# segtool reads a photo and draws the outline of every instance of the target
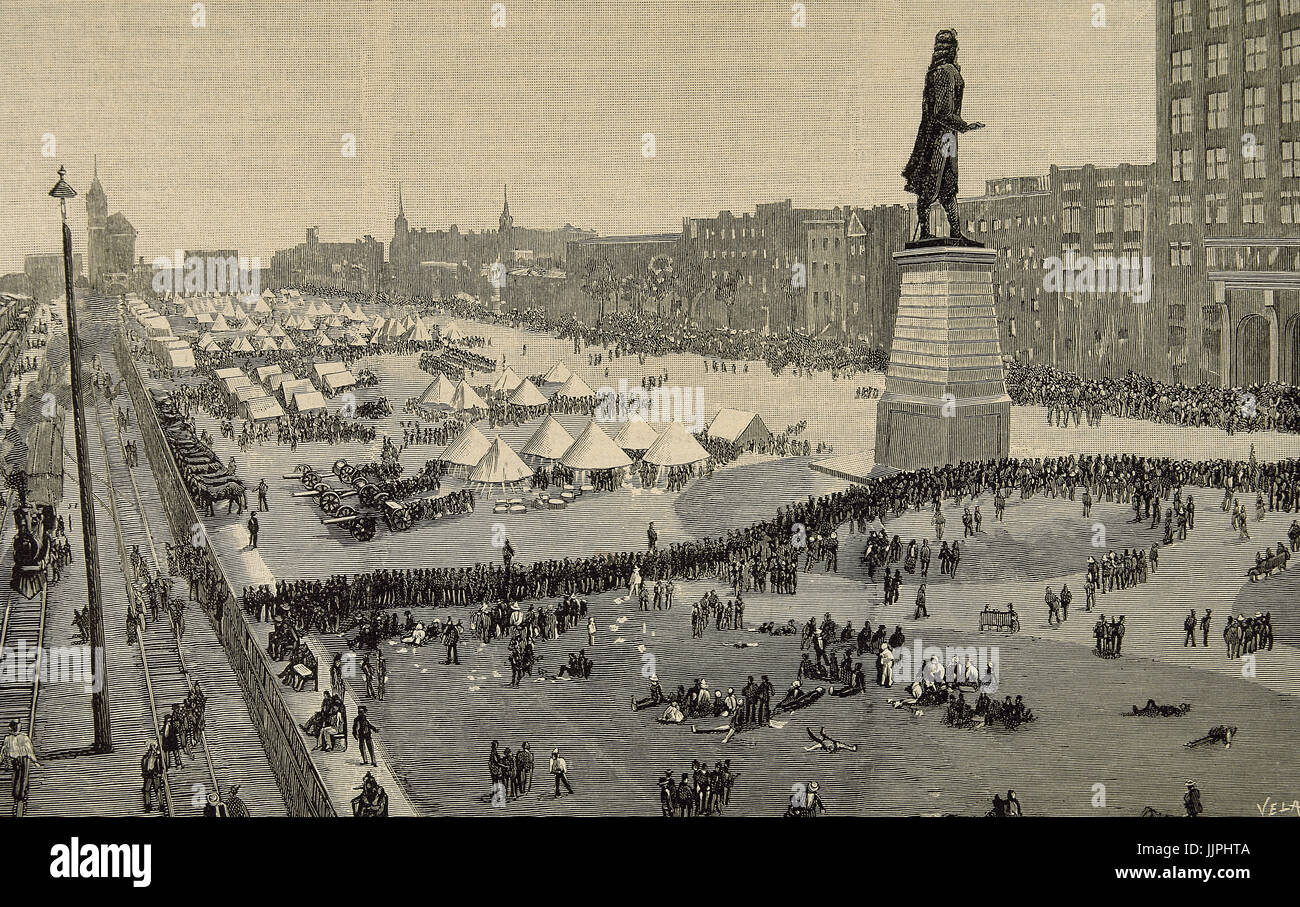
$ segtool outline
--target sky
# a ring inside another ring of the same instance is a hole
[[[137,253],[149,259],[181,249],[235,248],[269,265],[271,251],[302,242],[307,226],[318,225],[323,240],[391,239],[398,183],[412,227],[494,229],[506,183],[516,226],[547,228],[570,223],[608,235],[680,229],[682,217],[752,210],[757,203],[791,198],[797,206],[907,202],[900,175],[915,137],[923,81],[937,29],[952,26],[960,35],[966,118],[989,126],[961,141],[962,195],[979,195],[985,178],[1046,172],[1051,164],[1150,162],[1155,154],[1155,0],[803,0],[806,25],[797,28],[790,0],[503,0],[504,18],[489,0],[316,0],[310,3],[162,0],[3,0],[0,4],[4,98],[0,122],[0,272],[21,270],[23,255],[59,249],[57,206],[47,195],[61,164],[80,194],[89,189],[95,155],[111,212],[122,211],[138,230]],[[78,197],[68,211],[78,249],[84,248],[85,207]],[[345,156],[345,135],[355,136],[355,156]]]

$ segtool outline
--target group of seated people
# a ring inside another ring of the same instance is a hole
[[[348,736],[348,722],[346,704],[341,696],[335,696],[331,691],[325,691],[321,707],[302,727],[305,733],[318,741],[316,749],[327,752],[332,751],[337,746],[346,752]]]
[[[1033,713],[1023,702],[1022,696],[1008,696],[1000,701],[981,691],[973,707],[965,700],[963,692],[958,689],[954,697],[949,700],[946,721],[950,726],[966,728],[1001,724],[1009,730],[1013,730],[1022,724],[1035,720]]]
[[[314,686],[318,684],[318,666],[317,659],[304,641],[299,641],[281,654],[289,662],[278,676],[282,683],[297,691],[303,691],[308,680],[313,681]],[[280,660],[278,656],[272,655],[273,660]]]
[[[568,665],[562,665],[559,669],[559,677],[567,676],[577,679],[590,679],[594,663],[590,658],[585,655],[585,650],[579,650],[578,654],[568,653]]]

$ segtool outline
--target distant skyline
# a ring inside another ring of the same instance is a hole
[[[961,194],[980,195],[986,178],[1047,172],[1049,166],[1153,161],[1156,129],[1154,0],[1110,0],[1105,28],[1093,27],[1094,3],[1032,0],[805,0],[807,27],[795,29],[788,0],[623,0],[619,2],[505,0],[505,28],[492,28],[493,2],[319,2],[308,7],[223,0],[206,3],[206,28],[193,28],[191,2],[108,0],[96,3],[36,2],[0,7],[8,47],[1,63],[8,115],[0,137],[0,272],[21,270],[25,254],[59,250],[57,206],[47,195],[61,164],[80,195],[69,209],[79,252],[85,248],[85,207],[95,153],[111,212],[122,211],[138,230],[137,255],[150,259],[177,249],[234,248],[269,265],[271,252],[297,243],[314,224],[325,241],[349,241],[368,233],[388,244],[400,182],[410,225],[425,228],[495,229],[503,184],[509,184],[511,213],[519,226],[550,228],[569,223],[608,235],[678,230],[682,217],[751,211],[757,203],[790,198],[799,206],[906,202],[900,173],[915,136],[923,80],[936,30],[954,26],[960,35],[966,116],[989,124],[961,144]],[[356,158],[340,154],[345,132],[356,136]],[[642,157],[644,133],[655,134],[656,157]],[[56,156],[41,156],[44,135],[53,134]]]

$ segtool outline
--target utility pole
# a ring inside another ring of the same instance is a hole
[[[76,196],[76,191],[64,180],[65,168],[59,167],[59,180],[48,195],[59,200],[61,212],[68,336],[71,374],[71,391],[75,433],[75,449],[77,462],[88,600],[89,645],[99,663],[97,681],[92,696],[92,710],[95,753],[113,752],[106,673],[105,640],[93,492],[88,455],[87,434],[81,387],[81,362],[75,304],[72,235],[66,216],[66,200]]]

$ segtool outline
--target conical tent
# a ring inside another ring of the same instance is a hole
[[[523,455],[552,460],[560,458],[574,445],[574,439],[553,415],[549,415],[519,451]]]
[[[556,396],[568,398],[581,399],[592,397],[596,395],[594,390],[581,378],[577,374],[572,374],[562,387],[557,391]]]
[[[451,406],[455,397],[456,389],[445,375],[439,374],[420,396],[418,404],[428,406]]]
[[[658,466],[682,466],[708,459],[709,454],[685,428],[681,423],[673,421],[643,457],[644,462]]]
[[[422,319],[417,318],[413,324],[406,338],[407,340],[415,342],[428,342],[432,340],[432,336]]]
[[[573,374],[567,365],[561,361],[557,361],[543,378],[544,382],[548,384],[565,384]]]
[[[508,398],[508,404],[529,407],[546,406],[548,400],[530,380],[523,380],[514,390]]]
[[[278,347],[274,338],[267,336],[261,340],[257,348],[259,351],[277,351]]]
[[[615,443],[624,450],[646,451],[653,447],[659,439],[659,435],[646,421],[638,416],[632,416],[623,426],[615,437]]]
[[[315,339],[318,345],[322,347],[328,347],[333,346],[333,343],[326,332],[323,329],[317,332]]]
[[[457,411],[476,409],[488,410],[488,406],[467,381],[461,381],[457,387],[453,398],[452,405]]]
[[[488,451],[491,444],[481,431],[472,425],[468,425],[462,433],[456,438],[439,459],[443,462],[458,466],[475,467]]]
[[[493,485],[498,484],[503,485],[517,483],[530,477],[534,471],[497,435],[493,440],[490,447],[471,472],[468,481]]]
[[[241,336],[232,348],[232,351],[242,353],[255,351],[247,336]]]
[[[283,351],[293,351],[297,349],[296,343],[290,337],[286,336],[280,340],[280,349]]]
[[[599,426],[593,418],[580,434],[568,451],[560,458],[560,462],[569,469],[584,470],[613,469],[632,465],[632,461],[627,455]]]
[[[441,329],[441,336],[444,341],[452,343],[456,343],[461,341],[465,338],[465,334],[454,321]]]
[[[212,324],[212,332],[227,332],[231,330],[230,326],[224,314],[218,314]]]
[[[490,384],[490,390],[494,393],[509,393],[519,387],[522,383],[522,379],[514,372],[512,368],[507,367],[501,375]]]

